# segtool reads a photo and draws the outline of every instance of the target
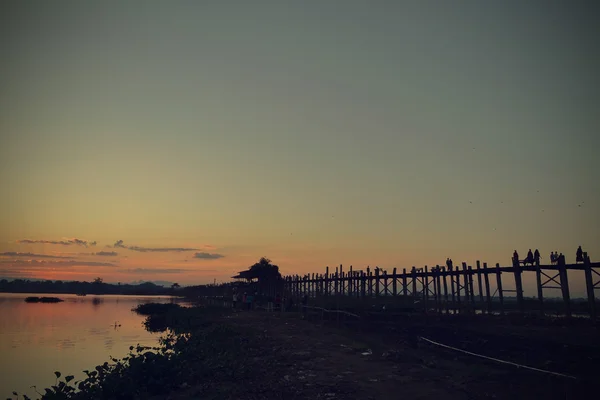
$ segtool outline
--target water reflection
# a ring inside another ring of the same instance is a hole
[[[95,306],[97,306],[103,303],[105,301],[102,298],[98,297],[94,297],[92,301],[92,304]],[[118,305],[118,302],[117,303]]]
[[[181,302],[180,298],[172,301],[170,297],[126,296],[93,296],[57,295],[65,302],[52,304],[34,303],[25,303],[23,299],[31,294],[0,294],[0,364],[0,398],[8,398],[14,390],[35,397],[35,392],[29,387],[36,384],[39,389],[54,384],[54,371],[58,370],[65,375],[75,375],[76,380],[84,378],[83,370],[93,368],[97,365],[109,360],[109,356],[122,357],[128,353],[129,346],[138,344],[154,346],[160,335],[145,331],[142,324],[144,318],[131,311],[136,305],[149,302]]]

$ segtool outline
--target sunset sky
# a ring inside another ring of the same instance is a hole
[[[573,263],[578,244],[596,261],[600,260],[600,58],[597,2],[521,1],[96,1],[56,1],[2,1],[0,18],[0,276],[87,280],[99,276],[110,282],[161,280],[189,284],[222,281],[267,255],[285,273],[323,272],[326,265],[404,267],[444,264],[446,257],[459,261],[509,264],[511,252],[539,248],[545,262],[551,250],[561,251]]]

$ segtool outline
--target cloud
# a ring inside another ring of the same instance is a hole
[[[195,254],[193,258],[209,260],[217,259],[225,257],[224,256],[224,255],[215,253],[211,254],[211,253],[200,252]]]
[[[117,252],[111,251],[113,252],[103,251],[99,251],[101,252],[91,253],[91,255],[100,256],[117,256],[118,254]]]
[[[60,261],[34,260],[1,260],[0,264],[5,264],[27,266],[36,266],[59,267],[65,267],[92,266],[106,266],[115,267],[116,265],[112,263],[98,262],[79,261],[75,260],[64,261]]]
[[[76,238],[70,238],[72,239],[67,239],[59,241],[45,240],[34,240],[28,239],[18,240],[15,242],[22,244],[44,244],[65,245],[65,246],[76,245],[86,247],[91,246],[95,246],[98,242],[94,241],[89,242],[89,241]]]
[[[164,269],[140,268],[137,268],[133,269],[129,269],[122,271],[125,272],[137,274],[151,274],[172,273],[182,273],[187,272],[187,270],[181,269]]]
[[[196,251],[200,249],[194,248],[180,248],[164,247],[152,248],[137,246],[125,246],[123,240],[117,240],[113,246],[113,248],[122,248],[138,252],[177,252]]]
[[[27,253],[15,252],[2,252],[4,253],[0,253],[0,256],[11,257],[18,257],[39,258],[60,259],[71,259],[74,257],[60,256],[41,254],[36,254],[28,252]]]

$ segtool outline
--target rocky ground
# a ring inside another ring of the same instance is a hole
[[[600,353],[596,344],[597,332],[589,327],[571,328],[524,324],[511,324],[506,321],[480,319],[476,322],[454,318],[454,322],[433,318],[394,318],[392,322],[380,319],[352,321],[324,320],[317,314],[309,314],[305,320],[295,313],[270,313],[254,311],[235,313],[224,316],[222,322],[249,339],[244,352],[240,354],[229,374],[187,383],[178,391],[169,395],[167,399],[399,399],[527,399],[531,398],[560,399],[587,398],[584,394],[589,388],[589,366],[597,363]],[[427,337],[453,346],[520,363],[529,362],[565,373],[578,373],[577,380],[526,370],[463,354],[427,343],[417,337]],[[582,356],[581,363],[575,361]]]

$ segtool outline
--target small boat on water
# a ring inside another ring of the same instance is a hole
[[[25,302],[30,303],[54,303],[63,302],[63,300],[55,297],[27,297],[26,299],[25,297]]]

